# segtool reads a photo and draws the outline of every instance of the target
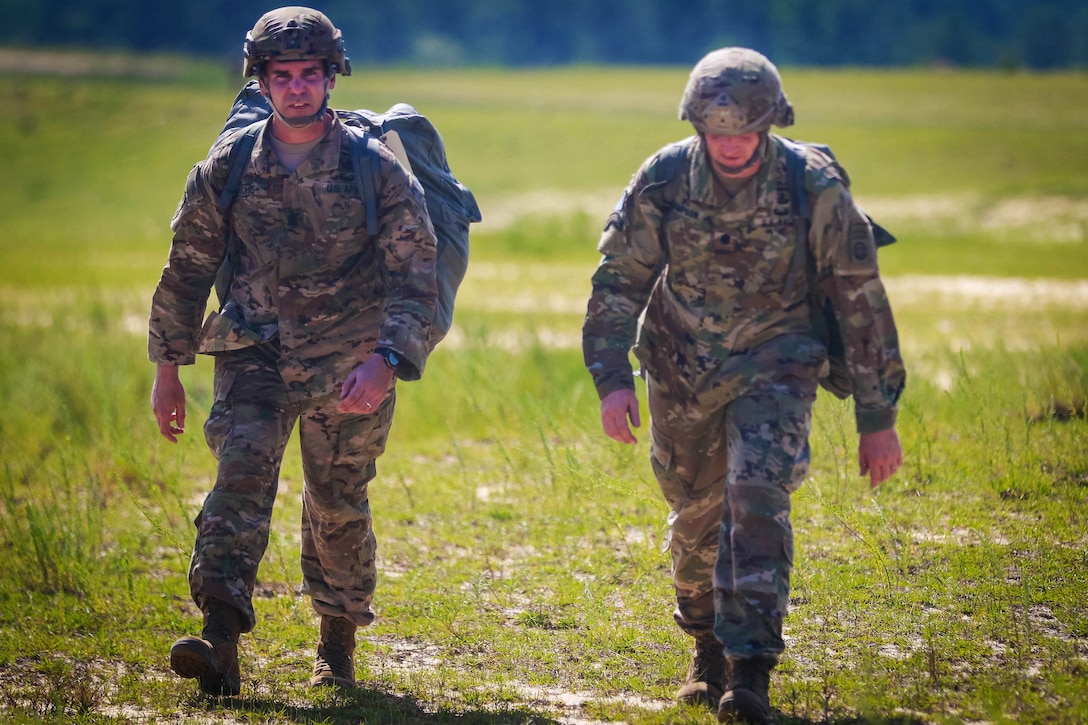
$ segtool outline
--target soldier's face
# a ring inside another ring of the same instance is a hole
[[[761,164],[757,163],[745,168],[745,166],[757,152],[760,144],[760,134],[752,133],[735,136],[719,136],[708,133],[704,135],[706,147],[712,163],[719,174],[727,178],[747,178],[758,172]]]
[[[324,63],[319,60],[305,60],[283,61],[269,60],[266,64],[262,81],[266,93],[279,112],[287,118],[304,118],[316,114],[324,101],[327,91],[335,86],[335,75],[327,77]]]

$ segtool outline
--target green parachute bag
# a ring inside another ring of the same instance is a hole
[[[383,113],[362,109],[349,111],[337,110],[337,114],[352,138],[352,160],[360,195],[366,207],[369,235],[377,235],[378,144],[387,142],[402,163],[419,181],[424,190],[427,210],[437,237],[436,277],[438,296],[429,342],[432,348],[445,337],[451,327],[457,291],[467,271],[470,223],[481,222],[482,216],[472,192],[455,178],[449,167],[442,138],[432,123],[409,104],[399,103]],[[251,160],[251,152],[271,109],[254,79],[248,82],[237,96],[217,142],[233,137],[233,145],[228,153],[229,167],[227,180],[218,202],[225,213],[234,201]],[[226,303],[239,249],[230,248],[217,275],[215,286],[221,305]]]

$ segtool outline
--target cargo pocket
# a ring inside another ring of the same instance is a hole
[[[369,465],[372,466],[374,461],[384,453],[392,421],[395,404],[395,392],[385,400],[373,414],[347,418],[340,425],[337,456],[338,463],[361,469]]]
[[[811,402],[806,400],[790,399],[779,399],[778,414],[779,435],[778,450],[781,479],[786,490],[791,494],[800,488],[809,471],[810,455],[809,438],[811,427]]]
[[[232,395],[237,372],[232,370],[228,370],[215,376],[213,393],[214,397],[207,421],[204,426],[204,431],[206,443],[217,460],[230,440],[233,426],[233,414]]]
[[[673,462],[674,454],[674,445],[672,439],[657,427],[651,424],[651,446],[650,450],[651,466],[665,499],[673,510],[680,508],[689,497],[689,492],[677,472]]]

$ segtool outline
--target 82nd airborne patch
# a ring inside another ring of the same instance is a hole
[[[872,236],[868,227],[866,224],[856,222],[850,225],[849,238],[850,246],[853,259],[858,262],[864,262],[870,259],[873,252],[873,245]]]

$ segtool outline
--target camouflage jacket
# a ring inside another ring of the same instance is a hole
[[[152,362],[177,365],[194,363],[196,353],[213,354],[273,341],[281,352],[281,371],[293,397],[314,397],[336,393],[349,372],[381,346],[395,350],[404,361],[397,375],[410,380],[422,374],[429,349],[427,338],[437,296],[435,277],[436,241],[419,183],[402,168],[388,149],[381,148],[378,234],[372,238],[367,232],[365,206],[356,188],[347,133],[337,118],[310,158],[292,174],[280,165],[272,149],[267,126],[258,138],[238,195],[227,215],[216,203],[227,176],[229,148],[237,134],[225,136],[189,174],[183,198],[172,222],[173,239],[168,261],[153,297],[149,329],[149,356]],[[201,324],[215,276],[226,252],[228,235],[235,235],[240,252],[227,304]]]
[[[788,375],[817,378],[828,370],[826,349],[813,330],[810,284],[818,284],[834,305],[846,347],[847,366],[853,381],[858,431],[871,432],[893,427],[905,376],[893,317],[879,274],[871,225],[852,200],[844,174],[825,155],[810,150],[804,172],[813,210],[806,250],[790,194],[781,142],[772,134],[767,157],[758,174],[731,199],[716,185],[699,136],[687,138],[689,166],[671,184],[654,174],[661,152],[648,159],[634,177],[609,220],[598,246],[603,258],[595,274],[583,330],[583,354],[600,396],[634,385],[628,354],[632,347],[646,374],[679,398],[700,405],[724,404],[757,385]]]

